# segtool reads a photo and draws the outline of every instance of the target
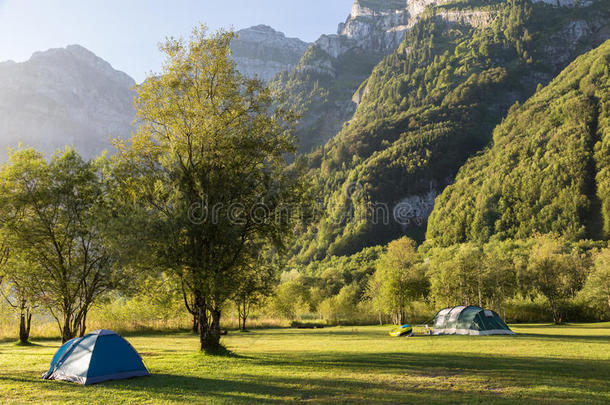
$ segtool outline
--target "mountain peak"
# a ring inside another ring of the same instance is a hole
[[[111,135],[125,137],[131,133],[134,114],[132,103],[134,80],[126,74],[116,70],[107,62],[81,45],[70,45],[64,48],[55,48],[34,53],[29,60],[19,63],[3,62],[0,66],[0,126],[3,130],[0,140],[0,161],[6,157],[5,151],[8,146],[15,147],[20,141],[26,146],[33,146],[48,155],[67,144],[77,147],[86,157],[93,157],[101,151],[110,147],[108,140]]]
[[[264,44],[285,47],[286,46],[293,48],[302,48],[303,52],[309,44],[297,38],[289,38],[282,32],[278,31],[267,25],[261,24],[237,31],[238,39],[239,41],[250,42],[260,42]]]
[[[297,38],[289,38],[283,33],[278,31],[267,25],[258,25],[237,31],[238,38],[232,41],[231,49],[239,71],[247,76],[256,77],[267,81],[281,71],[293,68],[305,52],[309,44]]]
[[[86,67],[92,69],[114,81],[119,82],[122,86],[131,87],[136,83],[130,76],[123,72],[113,68],[111,64],[80,44],[72,44],[62,48],[52,48],[45,51],[40,51],[33,53],[29,60],[23,63],[39,66],[43,68],[49,68],[54,67],[60,69],[74,70],[78,64],[82,68]]]
[[[259,25],[254,26],[243,29],[237,32],[263,32],[273,34],[278,33],[282,36],[286,36],[281,32],[276,30],[270,26],[268,25],[263,24],[259,24]]]
[[[69,44],[71,45],[67,45],[65,49],[70,52],[78,55],[91,56],[97,57],[94,53],[83,46],[78,44]]]

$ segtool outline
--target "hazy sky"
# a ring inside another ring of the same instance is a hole
[[[0,0],[0,61],[11,59],[18,62],[27,60],[34,51],[74,44],[83,45],[112,64],[117,69],[124,71],[140,82],[148,71],[158,71],[162,58],[156,45],[167,36],[185,36],[199,22],[205,23],[212,29],[231,26],[238,29],[260,24],[267,24],[291,37],[296,37],[312,42],[322,34],[335,33],[338,24],[348,16],[353,0],[143,0]]]

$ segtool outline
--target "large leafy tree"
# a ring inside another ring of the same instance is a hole
[[[412,301],[426,295],[429,287],[428,282],[423,268],[420,264],[420,259],[416,249],[415,241],[404,237],[390,243],[386,252],[380,257],[369,292],[373,292],[373,288],[377,288],[380,298],[381,305],[385,312],[392,315],[394,323],[401,324],[407,319],[407,311]]]
[[[233,297],[256,253],[253,244],[268,243],[281,247],[283,240],[291,231],[292,210],[286,208],[295,203],[298,187],[297,171],[288,169],[285,155],[294,152],[292,133],[294,120],[293,114],[274,108],[271,94],[259,81],[246,79],[237,72],[230,56],[229,45],[234,36],[232,32],[221,31],[209,36],[204,26],[194,29],[189,40],[168,39],[161,47],[167,58],[161,74],[149,77],[137,90],[136,107],[140,125],[130,143],[116,141],[118,151],[115,172],[124,195],[135,210],[133,217],[141,219],[141,224],[132,228],[140,231],[138,238],[146,241],[146,260],[149,266],[170,269],[179,276],[188,307],[199,320],[201,350],[214,350],[219,347],[221,310],[224,303]]]
[[[539,235],[534,238],[535,242],[530,253],[528,269],[534,285],[537,290],[548,299],[554,322],[560,324],[565,318],[565,307],[567,300],[573,297],[582,288],[586,274],[583,261],[575,250],[562,238],[552,234]]]
[[[104,293],[113,287],[116,281],[113,270],[113,260],[105,246],[103,232],[105,220],[104,188],[95,163],[84,161],[73,149],[67,149],[53,156],[49,162],[32,149],[14,151],[10,155],[9,162],[0,169],[0,225],[4,234],[10,235],[8,241],[11,254],[20,258],[20,265],[27,270],[27,277],[15,271],[13,280],[29,280],[27,289],[33,289],[29,295],[36,294],[58,323],[63,342],[85,332],[87,314],[93,303]],[[25,288],[26,283],[20,283],[20,289]]]

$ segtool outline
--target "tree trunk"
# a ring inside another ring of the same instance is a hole
[[[243,315],[242,317],[241,324],[241,331],[245,332],[246,330],[246,325],[247,315]]]
[[[192,330],[193,333],[199,333],[199,320],[197,314],[193,315]]]
[[[79,326],[79,335],[80,337],[84,336],[84,335],[86,331],[86,324],[87,312],[84,312]]]
[[[381,311],[378,311],[378,317],[380,326],[383,326],[382,318],[382,314]]]
[[[398,313],[398,325],[402,325],[405,324],[407,319],[406,308],[401,308]]]
[[[208,319],[207,312],[204,308],[198,308],[197,314],[198,318],[199,329],[200,343],[200,350],[203,351],[205,350],[205,342],[207,338],[208,329],[209,329]]]
[[[31,329],[31,324],[32,314],[30,310],[28,308],[28,311],[26,327],[27,338],[29,339],[29,337]]]
[[[20,317],[20,323],[19,340],[21,344],[27,344],[29,340],[30,329],[31,325],[31,319],[32,315],[29,309],[26,305],[22,303]]]
[[[241,305],[243,305],[240,310],[238,310],[238,316],[240,319],[240,330],[243,332],[247,331],[246,330],[246,322],[248,315],[248,310],[246,301],[245,298]],[[238,309],[240,306],[238,303]]]
[[[205,310],[202,311],[203,317],[200,321],[201,328],[200,329],[200,337],[201,351],[214,352],[220,348],[220,322],[221,312],[218,308],[210,309],[211,322],[207,319],[207,315]]]
[[[553,320],[554,324],[558,324],[557,325],[561,323],[561,319],[557,303],[553,300],[550,300],[549,299],[552,312]]]
[[[75,337],[76,333],[76,332],[72,327],[72,320],[70,315],[65,315],[63,320],[64,322],[62,330],[62,344],[66,342]]]

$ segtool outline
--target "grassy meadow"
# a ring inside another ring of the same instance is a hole
[[[295,402],[318,403],[497,403],[610,404],[610,323],[557,325],[517,325],[512,327],[519,335],[481,337],[459,336],[417,336],[410,338],[394,338],[387,335],[389,327],[333,327],[311,330],[281,328],[255,330],[243,333],[232,331],[222,340],[231,353],[224,356],[203,355],[198,352],[198,337],[187,333],[135,335],[126,337],[142,355],[152,377],[110,382],[86,387],[71,383],[41,380],[39,375],[46,370],[53,354],[60,344],[58,340],[39,340],[32,346],[18,346],[11,342],[0,343],[0,402],[5,403],[204,403],[272,403]]]

